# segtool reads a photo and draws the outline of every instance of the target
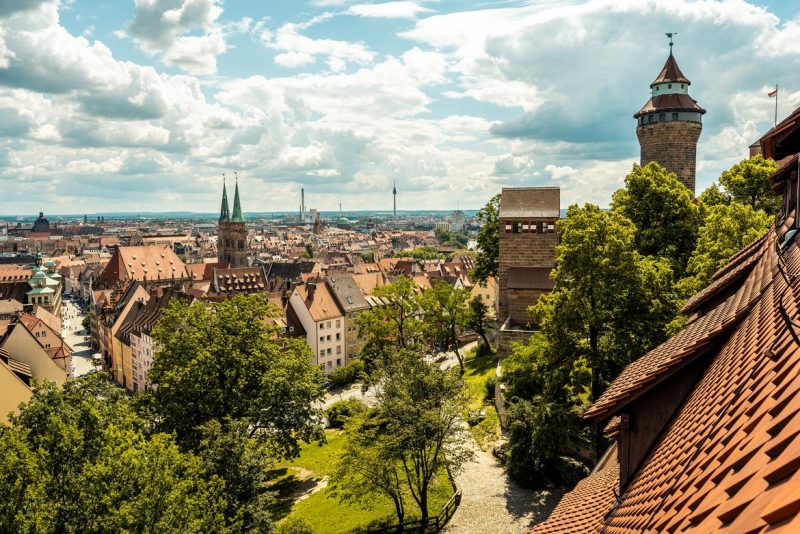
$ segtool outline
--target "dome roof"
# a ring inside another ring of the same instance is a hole
[[[44,265],[47,267],[53,267],[56,265],[54,261],[52,260],[48,260]]]
[[[38,279],[46,278],[45,272],[39,271],[34,274],[33,278]]]

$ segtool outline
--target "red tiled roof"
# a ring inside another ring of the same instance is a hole
[[[684,111],[697,112],[701,114],[706,113],[706,110],[699,106],[696,101],[687,94],[667,94],[651,97],[648,101],[633,117],[636,118],[649,113],[677,111]]]
[[[619,467],[616,444],[612,446],[606,453],[590,476],[579,482],[574,489],[563,497],[546,521],[535,526],[526,534],[578,534],[594,532],[601,526],[604,517],[615,503],[615,494],[619,489]],[[580,510],[580,514],[573,514],[575,510]]]
[[[639,467],[634,471],[617,504],[605,492],[610,479],[618,480],[618,469],[605,480],[603,470],[597,470],[562,499],[550,517],[531,532],[599,532],[609,534],[683,532],[800,533],[800,327],[785,321],[782,314],[800,324],[800,285],[794,277],[779,274],[779,253],[774,244],[782,229],[774,229],[755,246],[759,257],[737,292],[704,316],[697,318],[683,331],[629,366],[586,414],[596,418],[617,413],[624,402],[673,366],[726,329],[732,333],[714,349],[706,369],[686,396]],[[800,245],[794,244],[783,253],[784,272],[800,273]],[[744,253],[731,262],[743,265],[749,261]],[[619,426],[613,418],[605,430],[615,432]],[[739,267],[734,266],[717,279],[722,281]]]
[[[656,79],[651,83],[651,87],[657,84],[663,83],[674,82],[690,84],[691,83],[681,72],[673,55],[671,52],[664,66]]]
[[[617,409],[645,391],[682,366],[688,363],[707,350],[713,339],[734,327],[750,308],[766,286],[773,278],[774,258],[771,254],[761,255],[761,260],[737,292],[729,297],[708,314],[690,321],[685,329],[629,365],[625,369],[593,405],[585,412],[584,417],[594,419],[605,415]],[[763,240],[761,246],[768,250],[774,248],[774,233],[770,233],[770,239]]]

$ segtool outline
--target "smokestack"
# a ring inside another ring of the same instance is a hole
[[[304,188],[301,188],[301,221],[302,223],[305,219],[305,212],[304,193]]]

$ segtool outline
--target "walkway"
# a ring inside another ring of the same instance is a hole
[[[444,530],[445,534],[471,534],[475,533],[490,534],[520,534],[530,527],[546,518],[558,502],[563,494],[563,490],[555,490],[533,491],[520,488],[506,475],[502,467],[490,453],[481,450],[475,445],[475,457],[455,479],[462,492],[462,502],[452,520]]]

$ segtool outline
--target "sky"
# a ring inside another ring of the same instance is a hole
[[[218,211],[224,174],[231,186],[237,172],[244,212],[295,211],[304,187],[307,207],[324,211],[391,210],[393,184],[397,184],[398,210],[477,209],[504,187],[560,186],[562,207],[587,201],[606,207],[640,154],[632,115],[649,100],[649,88],[669,54],[666,32],[676,32],[674,54],[682,71],[692,82],[690,93],[706,111],[697,157],[697,194],[717,179],[720,173],[748,155],[747,147],[773,125],[775,100],[766,95],[779,84],[779,120],[800,104],[800,4],[794,1],[626,0],[462,0],[369,2],[355,0],[0,0],[0,213],[16,215],[115,212]]]

